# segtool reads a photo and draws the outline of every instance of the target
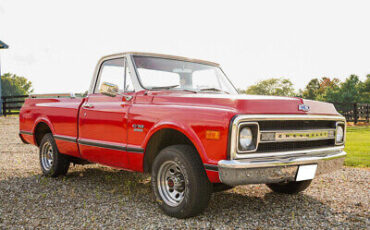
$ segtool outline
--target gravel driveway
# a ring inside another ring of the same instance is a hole
[[[18,117],[0,118],[0,229],[40,228],[67,229],[100,229],[163,228],[170,229],[174,228],[249,229],[299,228],[306,229],[330,229],[334,228],[343,229],[364,229],[369,228],[370,218],[369,206],[370,194],[370,169],[345,168],[335,173],[317,178],[306,191],[298,195],[281,195],[272,193],[265,185],[240,186],[230,191],[214,194],[209,206],[203,214],[197,217],[184,220],[180,220],[164,215],[154,201],[149,182],[150,178],[146,175],[118,170],[98,165],[72,166],[67,176],[54,179],[42,177],[39,166],[37,147],[22,144],[18,137]]]

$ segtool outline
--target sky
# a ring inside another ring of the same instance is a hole
[[[252,1],[195,1],[191,0],[181,1],[138,1],[87,1],[65,0],[61,1],[45,0],[0,0],[0,39],[11,47],[7,50],[0,50],[2,73],[9,72],[28,78],[33,83],[34,93],[45,93],[84,92],[88,89],[96,63],[101,56],[113,53],[129,51],[151,52],[169,54],[218,62],[236,87],[245,88],[261,80],[274,77],[287,77],[293,82],[296,89],[304,88],[311,78],[334,77],[343,80],[351,74],[358,74],[363,81],[370,72],[370,1],[329,1],[266,0]]]

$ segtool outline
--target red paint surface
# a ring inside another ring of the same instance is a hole
[[[54,135],[61,135],[87,141],[97,141],[104,144],[133,148],[140,148],[145,149],[150,137],[158,131],[164,128],[169,128],[177,130],[185,135],[194,145],[204,163],[216,165],[219,160],[226,159],[229,126],[231,118],[237,114],[306,114],[339,115],[332,104],[304,100],[297,98],[230,95],[206,94],[196,94],[184,92],[154,91],[145,93],[141,91],[133,94],[134,98],[127,103],[123,96],[111,97],[98,94],[90,95],[85,99],[27,99],[20,113],[20,131],[34,132],[38,123],[43,122],[48,125]],[[138,153],[121,150],[114,150],[58,140],[57,145],[60,152],[103,164],[124,169],[136,171],[143,171],[143,160],[145,153]],[[209,140],[205,138],[207,130],[220,131],[220,140]],[[211,182],[219,182],[217,172],[207,170],[207,174]],[[304,103],[312,107],[309,113],[298,111],[298,105]],[[32,136],[24,134],[23,138],[30,143],[35,144]],[[93,108],[79,108],[86,100]],[[135,125],[143,126],[142,131],[133,130]]]

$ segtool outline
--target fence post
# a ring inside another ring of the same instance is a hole
[[[366,118],[368,124],[369,122],[369,106],[370,104],[366,104],[367,113]]]
[[[357,117],[358,114],[357,111],[358,113],[357,108],[357,103],[355,103],[353,104],[354,108],[353,106],[354,112],[354,124],[356,124],[358,120]]]
[[[2,109],[3,111],[2,112],[4,117],[6,117],[6,98],[3,97],[2,100],[3,98],[2,103]]]

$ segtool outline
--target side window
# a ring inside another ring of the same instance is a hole
[[[133,92],[135,91],[133,85],[132,80],[132,76],[126,61],[125,74],[125,85],[124,92]]]
[[[101,88],[104,83],[106,84],[113,85],[117,86],[121,94],[124,90],[124,73],[125,69],[124,66],[124,59],[122,58],[116,58],[118,59],[113,59],[105,61],[103,63],[100,69],[98,82],[97,83],[97,87],[95,91],[95,93],[96,93],[100,92]]]

